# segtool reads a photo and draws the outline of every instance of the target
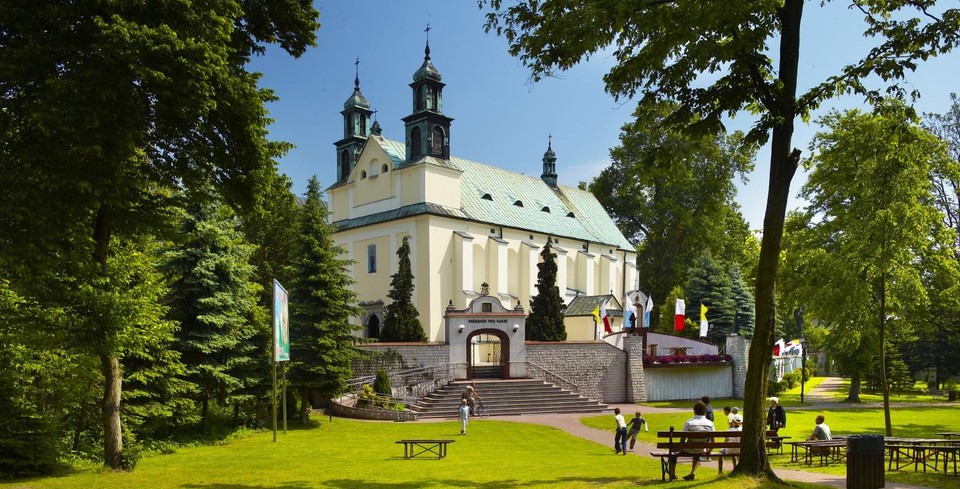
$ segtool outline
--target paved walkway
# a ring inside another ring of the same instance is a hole
[[[542,415],[498,416],[497,420],[512,421],[539,424],[557,428],[579,437],[610,447],[612,458],[613,430],[601,430],[585,426],[579,421],[583,414],[544,414]],[[826,485],[846,489],[846,476],[806,471],[778,468],[774,470],[781,478],[786,480]],[[830,407],[836,408],[834,398],[828,394],[837,389],[841,382],[840,378],[827,378],[809,393],[809,398],[805,394],[805,401],[809,400],[811,409],[830,401]],[[633,455],[649,457],[649,451],[655,450],[655,445],[637,443]],[[886,481],[885,489],[925,489],[921,486],[913,486]],[[643,407],[644,413],[683,411],[676,408],[663,408]],[[620,407],[622,412],[629,413],[635,411],[638,406],[631,404],[614,404],[610,408]],[[700,470],[715,470],[711,465],[704,465]],[[854,407],[863,407],[862,404]]]

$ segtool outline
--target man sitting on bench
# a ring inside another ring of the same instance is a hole
[[[707,407],[705,403],[701,401],[697,401],[693,406],[694,416],[686,421],[683,427],[682,431],[686,432],[695,431],[714,431],[714,423],[706,418]],[[701,450],[703,449],[689,450],[684,449],[680,453],[687,455],[694,455],[692,463],[691,473],[682,478],[686,480],[694,480],[695,476],[694,474],[699,464],[701,455],[708,455],[709,451]],[[668,459],[670,475],[670,480],[676,480],[675,468],[677,461],[677,454],[671,454]],[[680,443],[686,441],[681,432],[680,437]]]

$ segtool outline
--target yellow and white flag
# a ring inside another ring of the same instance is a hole
[[[709,309],[701,302],[700,321],[700,332],[699,337],[706,337],[708,330],[708,323],[706,317],[706,313]]]

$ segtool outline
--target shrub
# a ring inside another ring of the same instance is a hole
[[[785,384],[785,390],[793,389],[798,383],[798,379],[797,381],[799,371],[797,372],[784,374],[783,378],[782,378],[781,382]]]
[[[383,369],[378,369],[376,372],[376,377],[373,386],[373,391],[379,394],[390,396],[392,395],[392,392],[388,375]]]
[[[785,383],[777,381],[773,379],[768,379],[768,385],[767,394],[770,396],[775,396],[785,391]]]

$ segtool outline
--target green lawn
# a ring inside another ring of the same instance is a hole
[[[878,408],[851,408],[841,407],[819,410],[794,410],[795,404],[785,401],[783,405],[787,413],[787,426],[779,431],[781,435],[793,437],[790,441],[803,440],[811,433],[815,425],[814,419],[817,414],[823,414],[834,435],[884,434],[883,410]],[[960,431],[960,419],[957,415],[958,411],[956,407],[901,407],[894,404],[891,409],[891,420],[894,437],[940,438],[935,433],[945,431]],[[928,473],[917,473],[910,471],[887,471],[886,476],[888,481],[921,486],[948,488],[956,487],[960,481],[957,476]],[[672,426],[679,431],[686,420],[692,415],[692,401],[686,401],[690,406],[690,411],[681,413],[643,414],[651,431],[640,433],[637,440],[646,443],[656,443],[656,431],[667,430]],[[789,447],[785,447],[784,454],[771,456],[772,466],[800,470],[808,470],[841,475],[846,473],[843,464],[823,467],[790,462]],[[612,436],[613,415],[583,417],[582,422],[587,426],[610,431]],[[722,417],[722,411],[718,410],[717,429],[722,431],[728,427]],[[627,417],[632,417],[633,412],[626,412]],[[643,406],[638,409],[643,412]]]
[[[714,470],[698,471],[698,481],[661,484],[659,462],[645,457],[614,455],[608,447],[578,438],[556,429],[537,425],[489,420],[471,420],[467,436],[460,436],[457,422],[417,423],[370,422],[335,419],[309,429],[292,430],[273,444],[271,433],[261,433],[223,445],[184,448],[173,454],[144,457],[136,471],[128,473],[105,473],[96,467],[83,468],[45,478],[0,482],[0,487],[21,489],[44,488],[143,488],[280,489],[334,488],[412,489],[449,487],[516,488],[632,488],[649,485],[660,487],[690,487],[706,482],[717,489],[773,489],[774,485],[751,480],[719,478]],[[393,442],[405,438],[455,438],[446,459],[402,459],[402,446]]]

